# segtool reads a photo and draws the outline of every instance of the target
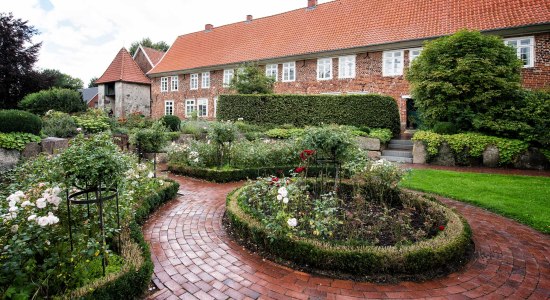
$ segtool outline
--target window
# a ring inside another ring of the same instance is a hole
[[[348,78],[355,78],[356,74],[356,57],[355,55],[351,55],[349,56],[345,56],[339,57],[339,78],[343,79]]]
[[[289,62],[283,64],[283,76],[282,81],[285,82],[295,81],[296,79],[296,66],[295,62]]]
[[[534,37],[520,37],[518,38],[512,38],[504,40],[505,44],[516,49],[518,59],[522,60],[524,68],[530,67],[534,67]]]
[[[202,75],[201,87],[204,89],[210,88],[210,72],[203,72]]]
[[[317,66],[317,79],[320,80],[325,80],[332,79],[332,58],[321,58],[323,59],[318,59]]]
[[[174,101],[170,100],[166,101],[165,102],[165,115],[173,115],[174,113]]]
[[[422,51],[422,48],[416,48],[412,49],[409,49],[409,65],[410,65],[412,61],[418,57]]]
[[[195,90],[198,89],[198,74],[191,74],[190,77],[190,88],[191,90]]]
[[[217,114],[217,107],[218,97],[215,97],[214,100],[214,112],[213,117],[216,118]]]
[[[187,99],[185,103],[185,116],[187,117],[191,117],[193,113],[196,109],[195,104],[195,100],[193,99]]]
[[[197,100],[198,112],[197,116],[200,117],[207,117],[208,113],[208,99],[202,98],[204,99],[199,99]]]
[[[278,80],[278,65],[276,64],[268,64],[270,65],[266,65],[266,76],[271,77],[276,81]]]
[[[161,77],[161,88],[160,86],[161,92],[167,92],[168,90],[168,77]]]
[[[178,76],[172,76],[171,79],[171,91],[178,91],[179,87]]]
[[[399,50],[395,51],[383,51],[383,76],[397,76],[403,74],[403,50]]]
[[[232,69],[228,69],[224,70],[223,82],[223,86],[225,87],[229,86],[233,78],[234,74],[234,70]]]

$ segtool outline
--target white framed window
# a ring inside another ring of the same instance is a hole
[[[224,70],[223,81],[223,86],[225,87],[229,86],[234,76],[234,70],[232,69],[226,69]]]
[[[163,104],[165,104],[164,109],[165,107],[165,115],[174,115],[174,101],[172,100],[168,100]]]
[[[214,100],[214,113],[213,117],[216,118],[217,116],[217,109],[218,97],[215,97]]]
[[[355,78],[356,74],[356,56],[354,55],[350,55],[348,56],[343,56],[339,57],[339,72],[338,77],[342,79],[351,78]]]
[[[197,112],[197,116],[200,117],[207,117],[208,115],[208,99],[204,98],[200,98],[202,99],[197,99],[197,108],[198,108]]]
[[[398,50],[396,51],[383,51],[383,76],[398,76],[403,74],[403,64],[404,50]]]
[[[332,79],[332,58],[322,58],[317,60],[317,80],[327,80]]]
[[[190,74],[190,88],[191,90],[195,90],[198,89],[199,74],[197,73],[193,74]]]
[[[282,81],[284,82],[288,82],[295,81],[296,79],[296,66],[295,62],[288,62],[283,64],[283,72],[282,77],[283,75]]]
[[[171,91],[178,91],[179,87],[179,85],[178,76],[172,76],[171,79]]]
[[[522,60],[524,68],[534,67],[534,36],[526,37],[509,38],[504,40],[505,44],[516,49],[518,59]]]
[[[195,101],[194,99],[187,99],[185,102],[185,116],[187,117],[191,117],[194,111],[196,110]]]
[[[413,60],[417,58],[421,53],[423,49],[424,48],[412,48],[414,49],[409,49],[409,65],[411,64]]]
[[[160,83],[160,88],[161,92],[167,92],[168,90],[168,77],[161,77],[160,81],[161,85]]]
[[[276,82],[278,79],[278,64],[270,64],[266,65],[266,76],[268,77],[272,77]]]
[[[210,72],[203,72],[201,76],[201,88],[205,89],[210,88]]]

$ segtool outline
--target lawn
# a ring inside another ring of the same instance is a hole
[[[550,233],[550,177],[540,177],[471,173],[435,170],[414,170],[400,183],[403,187],[421,191],[428,192],[474,204],[518,221],[544,233]]]

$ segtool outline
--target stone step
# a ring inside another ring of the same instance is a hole
[[[385,159],[385,160],[393,162],[406,163],[412,163],[414,159],[406,157],[387,156],[382,156],[381,159]]]
[[[393,139],[388,143],[391,145],[397,144],[402,145],[413,145],[413,142],[411,140],[405,139]]]
[[[398,144],[389,144],[388,146],[388,150],[411,150],[412,152],[413,146],[414,145]]]
[[[382,152],[382,156],[386,156],[401,157],[412,158],[413,156],[411,151],[393,150],[383,150]]]

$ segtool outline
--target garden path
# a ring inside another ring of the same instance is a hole
[[[424,298],[443,299],[469,299],[473,298],[494,299],[510,298],[517,299],[550,299],[550,237],[506,218],[467,204],[443,198],[441,200],[457,210],[466,217],[473,230],[476,247],[474,259],[461,271],[439,279],[420,283],[404,282],[397,284],[379,284],[330,279],[299,272],[266,260],[244,249],[230,239],[224,230],[221,222],[225,207],[226,194],[243,183],[218,184],[182,177],[174,177],[181,185],[180,192],[181,196],[162,207],[153,215],[143,228],[146,239],[151,245],[154,268],[153,280],[160,289],[148,298],[153,299],[287,299],[291,298],[302,299]]]

